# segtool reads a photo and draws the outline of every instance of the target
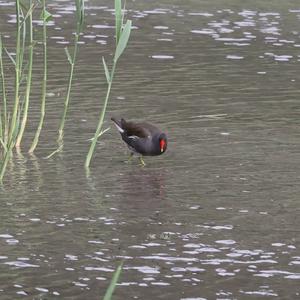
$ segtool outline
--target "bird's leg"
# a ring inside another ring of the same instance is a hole
[[[144,161],[142,156],[139,157],[139,158],[141,166],[143,167],[147,165],[146,164]]]
[[[131,152],[129,157],[127,161],[126,160],[127,163],[131,162],[132,159],[134,154],[135,153]]]

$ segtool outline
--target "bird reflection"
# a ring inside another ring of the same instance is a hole
[[[131,170],[120,179],[121,189],[120,193],[122,196],[122,203],[128,207],[142,208],[149,209],[156,209],[163,205],[163,201],[166,197],[165,188],[165,169],[158,169],[140,168],[136,168],[133,170]]]

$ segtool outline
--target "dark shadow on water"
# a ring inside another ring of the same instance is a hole
[[[121,194],[124,199],[130,199],[130,203],[137,204],[141,202],[150,204],[157,201],[163,201],[165,198],[165,177],[166,173],[164,169],[150,169],[146,167],[144,168],[136,168],[130,171],[126,174],[126,178],[121,183]]]

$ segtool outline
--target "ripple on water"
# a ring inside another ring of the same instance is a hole
[[[11,261],[7,262],[4,262],[5,265],[13,266],[17,268],[38,268],[41,266],[37,265],[28,263],[21,261]]]
[[[0,238],[8,239],[13,238],[13,236],[9,234],[0,234]]]
[[[193,16],[199,16],[210,17],[214,16],[214,14],[206,12],[190,12],[192,13],[188,13],[188,15]]]
[[[191,243],[189,243],[184,245],[185,248],[192,248],[194,252],[201,253],[215,253],[220,252],[220,250],[207,245]]]
[[[265,34],[280,35],[280,31],[281,31],[278,27],[272,26],[271,27],[261,28],[260,31]]]
[[[159,269],[161,268],[157,267],[143,266],[142,266],[137,266],[133,267],[124,267],[124,269],[131,270],[136,270],[144,274],[158,274],[160,273]]]
[[[294,57],[290,55],[274,55],[274,60],[276,61],[287,62],[292,58]]]
[[[218,276],[236,276],[240,271],[241,280],[247,279],[253,276],[274,278],[274,287],[280,278],[285,278],[284,282],[290,282],[294,280],[299,280],[300,274],[291,272],[300,265],[300,257],[290,256],[288,251],[297,247],[283,243],[280,238],[275,238],[268,242],[266,247],[274,252],[258,249],[237,249],[244,241],[253,242],[251,233],[250,238],[245,235],[239,236],[241,223],[231,219],[223,219],[225,224],[232,222],[233,225],[223,225],[214,219],[214,222],[205,222],[212,216],[207,213],[207,219],[199,221],[198,211],[200,207],[196,201],[191,207],[189,203],[183,206],[191,209],[187,211],[191,217],[187,222],[174,214],[172,218],[178,222],[172,224],[173,228],[162,220],[159,231],[168,231],[176,227],[176,236],[172,235],[168,241],[167,239],[171,233],[167,233],[164,242],[146,242],[150,240],[145,231],[139,236],[134,228],[133,232],[127,230],[132,221],[128,222],[127,217],[120,205],[123,201],[114,202],[111,198],[111,205],[115,205],[122,214],[114,219],[110,217],[104,217],[98,218],[97,214],[91,211],[85,214],[90,217],[79,217],[70,210],[70,219],[47,216],[48,220],[42,222],[37,218],[30,218],[32,228],[42,229],[44,225],[53,228],[53,224],[60,226],[70,225],[59,229],[60,233],[69,233],[72,227],[72,233],[79,233],[75,241],[77,246],[84,245],[77,253],[82,253],[78,256],[73,254],[71,248],[63,252],[64,265],[56,269],[58,263],[61,259],[61,253],[56,257],[51,251],[52,263],[44,263],[38,273],[53,274],[53,266],[58,274],[54,281],[62,279],[64,273],[73,276],[73,284],[83,290],[88,288],[93,279],[101,281],[109,281],[114,270],[112,260],[121,258],[126,260],[125,270],[132,270],[132,272],[124,272],[124,281],[120,282],[120,286],[156,287],[158,291],[160,286],[178,287],[181,292],[180,284],[201,286],[198,282],[203,282],[203,286]],[[243,49],[234,47],[248,46],[252,43],[262,41],[259,54],[253,54],[258,57],[265,51],[279,51],[278,46],[287,47],[292,44],[292,50],[299,46],[287,36],[279,38],[279,35],[285,33],[281,25],[269,21],[281,15],[278,14],[259,14],[260,19],[257,19],[258,11],[244,10],[240,12],[229,10],[212,11],[215,13],[196,11],[188,13],[194,24],[188,24],[187,30],[196,28],[189,33],[191,40],[200,39],[204,41],[211,38],[219,41],[218,46],[225,50],[221,53],[239,53]],[[106,24],[99,24],[99,19],[86,31],[85,40],[90,43],[106,44],[112,37],[112,31],[114,27]],[[25,257],[29,252],[17,252],[20,258],[11,258],[7,256],[0,256],[1,264],[8,266],[10,272],[16,268],[38,268],[37,263],[43,259],[37,254],[35,260]],[[162,16],[153,16],[161,21],[151,28],[153,21],[150,22],[150,30],[155,31],[159,37],[157,41],[172,42],[174,33],[171,28],[177,29],[174,24],[162,22]],[[239,292],[243,294],[252,295],[253,298],[263,296],[278,296],[270,287],[251,288]],[[224,292],[221,288],[226,287],[226,280],[220,279],[221,284],[216,281],[213,292],[221,299],[232,299],[235,295],[228,291]],[[19,251],[21,247],[6,245],[17,241],[14,236],[3,231],[0,235],[0,240],[8,250],[6,254],[12,249]],[[213,124],[221,122],[225,115],[198,115],[191,117],[198,112],[191,112],[190,117],[197,120],[202,119]],[[266,54],[260,58],[282,61],[292,61],[293,55],[283,55],[276,53]],[[221,201],[215,210],[215,205],[210,212],[218,216],[222,212],[226,215],[230,210],[231,205]],[[160,14],[175,13],[170,10],[155,10],[142,12],[134,12],[134,18],[143,18],[150,14]],[[251,218],[252,210],[243,209],[243,203],[237,209],[239,217]],[[164,60],[178,58],[175,50],[173,55],[154,55],[150,58],[161,60],[165,64]],[[21,296],[27,296],[26,287],[15,285],[16,293]],[[220,126],[216,132],[224,136],[232,133],[231,128],[224,128]],[[65,38],[60,36],[60,32],[56,32],[57,36],[53,37],[54,43],[68,43]],[[230,59],[244,59],[243,64],[247,62],[248,56],[234,55],[230,54],[225,58]],[[69,10],[58,9],[64,19],[66,14],[74,14],[74,6]],[[48,289],[44,288],[42,284],[35,283],[36,290],[45,293],[49,293]],[[134,273],[139,278],[138,282],[128,280],[128,273]],[[182,300],[204,300],[207,298],[185,296]],[[224,14],[239,14],[238,22],[236,16],[225,21]],[[29,232],[24,231],[24,240],[29,241],[32,237]],[[121,230],[117,238],[112,238],[111,233],[115,234],[114,229]],[[127,248],[127,239],[129,231],[133,239]],[[47,258],[52,248],[46,249],[48,245],[43,248]],[[113,214],[111,207],[102,214]],[[124,242],[125,246],[120,253],[118,246]],[[109,225],[101,229],[98,223]],[[222,178],[219,169],[216,178]],[[299,32],[292,37],[298,40]],[[235,236],[237,241],[226,238]],[[167,46],[169,43],[158,43],[162,46]],[[256,40],[254,33],[260,32]],[[264,69],[260,67],[263,71],[256,73],[265,74]],[[96,221],[97,230],[92,226]],[[89,10],[99,9],[89,6]],[[264,278],[257,278],[256,281],[264,280]],[[177,16],[183,15],[179,10]],[[200,26],[198,20],[204,21]],[[61,290],[63,299],[65,291]],[[268,67],[268,75],[272,73]],[[175,205],[175,201],[167,204]],[[109,12],[113,12],[112,8],[107,10]],[[152,53],[157,53],[154,47]],[[103,249],[105,244],[109,249]],[[118,255],[125,252],[128,255]],[[58,296],[58,291],[52,294]],[[208,106],[207,112],[212,111]],[[251,188],[250,196],[254,193]],[[214,16],[218,20],[211,20]],[[167,278],[160,281],[160,277]],[[158,54],[167,52],[158,51]],[[282,53],[295,53],[286,51]],[[80,232],[75,230],[80,227]],[[73,285],[73,290],[78,290]],[[182,295],[177,295],[179,300]],[[55,17],[61,17],[57,13]],[[93,204],[90,201],[88,207]],[[262,206],[262,210],[268,209]],[[51,240],[52,236],[46,236]],[[91,278],[85,277],[91,274]],[[60,26],[55,29],[61,30]],[[106,32],[110,35],[101,34]],[[88,255],[85,251],[93,254]],[[94,35],[96,31],[100,34]],[[69,197],[70,193],[64,196]],[[173,180],[171,176],[168,180]],[[243,192],[247,192],[246,188]]]
[[[110,272],[114,272],[114,269],[103,267],[93,267],[89,266],[91,267],[85,267],[84,269],[87,271],[95,271]]]
[[[150,57],[154,59],[165,60],[174,59],[174,56],[172,55],[153,55]]]
[[[240,60],[245,58],[243,56],[233,55],[227,55],[226,57],[227,59],[236,60]]]
[[[170,28],[167,26],[155,26],[152,28],[160,30],[166,30]]]
[[[40,292],[47,293],[49,292],[49,290],[45,288],[37,287],[35,289]]]
[[[218,240],[214,242],[220,244],[231,245],[236,244],[236,241],[232,240]]]
[[[194,298],[196,297],[189,297],[187,298],[180,298],[180,300],[207,300],[207,298],[202,298],[198,297]]]
[[[267,290],[251,291],[246,291],[240,290],[240,293],[248,295],[252,295],[256,296],[254,295],[261,296],[274,296],[278,297],[278,294],[273,292],[272,290],[268,291]]]
[[[176,261],[187,262],[197,262],[200,260],[196,258],[180,257],[162,256],[154,255],[152,256],[140,256],[141,259],[150,260],[159,260],[172,262]]]
[[[287,271],[279,270],[259,270],[259,273],[255,274],[254,275],[254,276],[263,277],[271,277],[275,276],[284,275],[284,278],[291,279],[300,279],[300,273],[295,273]]]
[[[16,293],[17,295],[26,296],[29,294],[24,291],[17,291]]]
[[[115,27],[110,25],[104,24],[95,24],[97,25],[92,25],[92,28],[103,29],[110,29]]]
[[[198,34],[211,36],[215,38],[219,37],[219,33],[218,35],[217,32],[215,30],[208,28],[203,28],[205,29],[196,30],[196,29],[189,31],[192,33]]]

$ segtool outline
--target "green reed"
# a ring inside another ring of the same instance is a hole
[[[33,51],[34,47],[33,34],[32,14],[32,10],[31,10],[33,7],[32,0],[29,0],[29,5],[30,5],[28,13],[28,21],[29,29],[28,27],[29,35],[29,50],[28,65],[28,69],[26,87],[26,93],[24,103],[23,114],[19,132],[17,138],[16,143],[16,147],[20,147],[23,136],[27,122],[28,116],[28,112],[30,99],[31,85],[32,78],[33,56]],[[25,41],[25,38],[22,39]],[[25,49],[25,44],[24,47]]]
[[[16,42],[14,51],[15,55],[12,55],[4,46],[0,35],[0,89],[1,94],[0,113],[0,183],[2,180],[6,169],[15,147],[20,149],[29,119],[28,114],[29,113],[31,92],[32,87],[33,59],[35,43],[34,38],[33,13],[36,6],[42,6],[42,12],[41,16],[42,24],[43,73],[41,82],[42,90],[38,125],[29,152],[32,153],[37,147],[43,126],[46,112],[46,99],[48,70],[47,53],[47,25],[52,15],[46,10],[46,0],[29,0],[25,2],[21,0],[15,0],[16,24]],[[102,130],[104,119],[118,60],[124,51],[127,45],[131,31],[131,21],[123,22],[124,18],[124,11],[121,7],[121,0],[115,0],[115,28],[116,44],[114,56],[111,68],[110,70],[105,61],[104,57],[102,58],[107,84],[106,96],[103,105],[102,109],[99,114],[99,121],[86,158],[85,166],[88,167],[92,158],[98,138],[109,129]],[[70,102],[70,97],[74,73],[76,59],[78,52],[78,42],[83,29],[84,19],[84,0],[75,0],[76,8],[76,31],[74,41],[74,49],[71,54],[67,47],[65,50],[70,67],[68,86],[65,98],[63,111],[58,131],[58,140],[59,148],[49,156],[62,150],[64,129]],[[14,94],[12,98],[8,97],[10,94],[6,87],[6,82],[10,76],[5,74],[11,70],[4,67],[4,56],[5,52],[14,66]]]
[[[67,47],[66,46],[65,50],[70,66],[70,70],[69,75],[68,86],[66,95],[64,103],[64,108],[59,127],[58,132],[58,143],[61,144],[63,139],[65,122],[66,120],[67,113],[69,106],[70,96],[72,85],[76,58],[78,50],[78,44],[80,35],[82,32],[83,27],[84,23],[84,0],[75,0],[76,6],[76,30],[74,42],[74,49],[72,57]]]
[[[0,169],[0,181],[2,182],[3,177],[14,146],[18,128],[19,120],[19,109],[20,97],[19,93],[21,76],[21,58],[23,55],[23,50],[21,46],[21,21],[20,17],[21,13],[20,6],[20,1],[16,0],[16,26],[17,30],[16,37],[16,56],[14,60],[10,54],[9,56],[12,61],[14,65],[15,75],[15,87],[14,102],[13,104],[11,120],[8,123],[8,111],[5,112],[6,118],[5,125],[7,132],[7,139],[1,142],[3,150],[2,153],[3,153],[2,158]],[[2,80],[3,86],[5,86],[4,79],[3,75]],[[6,92],[5,91],[5,87],[3,92],[3,87],[2,88],[2,93]],[[1,64],[3,70],[3,61]],[[5,107],[6,105],[6,98],[5,101]],[[7,107],[4,109],[7,110]]]
[[[15,95],[13,109],[12,117],[10,126],[9,135],[8,139],[9,143],[12,142],[13,135],[14,135],[17,122],[17,118],[19,107],[20,96],[19,93],[21,74],[21,55],[23,54],[23,50],[25,50],[21,48],[21,36],[20,15],[20,1],[16,0],[16,20],[17,26],[16,47],[16,56],[14,64],[15,66]]]
[[[37,130],[36,131],[33,141],[29,150],[29,153],[33,153],[38,144],[40,135],[44,121],[46,105],[46,101],[47,79],[47,24],[50,19],[51,19],[51,15],[46,9],[46,1],[42,0],[42,14],[41,18],[43,22],[43,71],[42,92],[41,104],[40,113],[40,118]]]
[[[16,22],[16,37],[15,56],[12,55],[4,46],[0,35],[0,84],[1,90],[0,117],[0,181],[2,181],[6,168],[14,147],[20,148],[21,144],[28,120],[28,113],[30,105],[30,98],[32,82],[33,62],[33,56],[35,43],[33,39],[33,34],[34,30],[32,21],[34,8],[41,4],[42,8],[41,19],[43,23],[42,28],[43,62],[43,77],[41,82],[42,88],[40,109],[38,126],[28,153],[32,153],[36,148],[38,144],[44,122],[46,111],[47,71],[48,67],[47,62],[47,24],[51,18],[51,14],[46,10],[46,0],[28,0],[29,2],[19,0],[15,0]],[[73,76],[77,50],[79,37],[83,27],[84,15],[84,0],[75,0],[76,6],[76,30],[74,51],[72,58],[67,48],[66,51],[71,68],[69,79],[68,89],[65,101],[65,107],[62,120],[63,124],[60,128],[60,135],[62,138],[63,129],[68,107]],[[15,69],[14,76],[15,80],[14,87],[14,98],[9,106],[8,104],[4,65],[3,62],[3,55],[5,52],[13,64]],[[26,85],[24,95],[21,86]],[[28,56],[26,51],[28,47]],[[27,71],[25,76],[25,69]]]
[[[115,272],[110,283],[109,287],[108,287],[104,296],[103,300],[111,300],[112,298],[113,293],[116,287],[119,277],[120,277],[123,265],[123,261],[118,267]]]
[[[32,0],[29,0],[29,8],[20,0],[15,0],[16,22],[16,37],[15,56],[11,55],[4,46],[0,37],[0,71],[1,77],[2,103],[2,108],[0,108],[0,144],[2,148],[0,162],[0,181],[2,182],[7,165],[12,155],[12,151],[15,146],[19,147],[20,145],[27,121],[27,117],[31,85],[32,70],[33,52],[33,39],[32,16],[33,10],[38,5],[37,1],[34,5]],[[14,66],[14,97],[10,106],[8,103],[5,75],[3,59],[4,50]],[[27,19],[29,24],[29,38],[28,71],[27,76],[24,76],[25,64],[24,62],[25,58],[27,35],[27,30],[26,25]],[[21,91],[21,84],[26,81],[25,97]],[[20,102],[24,97],[24,103]],[[21,113],[23,110],[22,121],[21,118]],[[23,14],[25,10],[27,14]]]
[[[121,4],[121,0],[115,0],[115,30],[116,46],[111,70],[110,72],[103,56],[102,59],[103,64],[107,83],[107,90],[106,95],[102,109],[99,116],[99,119],[94,136],[91,141],[91,143],[85,162],[85,167],[88,168],[95,150],[96,145],[99,137],[109,129],[102,130],[102,128],[110,94],[114,76],[118,60],[124,51],[127,45],[131,31],[132,23],[129,19],[124,25],[124,18],[125,10],[122,11]]]
[[[7,123],[7,105],[6,90],[5,79],[3,63],[3,50],[2,39],[0,35],[0,69],[1,81],[2,101],[3,99],[2,105],[3,107],[1,111],[0,109],[0,140],[3,147],[6,143],[7,137],[8,124]]]

